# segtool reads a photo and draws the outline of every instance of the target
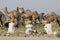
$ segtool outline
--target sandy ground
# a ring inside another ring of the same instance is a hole
[[[12,35],[8,36],[4,34],[5,35],[0,35],[0,40],[60,40],[60,38],[59,38],[54,35],[27,35],[23,34],[25,35],[20,34],[20,36],[18,36]]]
[[[44,38],[40,37],[42,38],[38,37],[0,37],[0,40],[60,40],[60,38]]]

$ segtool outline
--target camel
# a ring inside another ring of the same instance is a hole
[[[34,23],[37,23],[36,19],[37,20],[39,21],[39,15],[37,11],[33,11],[32,14],[32,19]]]
[[[23,25],[25,23],[26,19],[28,19],[32,20],[32,14],[31,16],[32,13],[29,9],[25,11],[23,11],[25,12],[21,14],[21,20],[20,20],[22,23]]]
[[[1,9],[0,14],[0,20],[2,24],[2,27],[7,19],[8,19],[5,13],[8,13],[6,9],[8,8],[5,7]]]
[[[44,20],[45,14],[46,13],[41,12],[39,15],[39,20],[41,20],[39,21]]]
[[[32,20],[32,24],[33,22],[36,23],[36,19],[38,19],[38,15],[39,15],[37,11],[33,11],[33,13],[31,10],[27,9],[24,14],[21,15],[22,18],[28,19]]]
[[[1,22],[0,26],[2,27],[3,26],[5,22],[5,18],[4,14],[0,11],[0,22]]]
[[[46,18],[48,18],[52,21],[56,21],[57,16],[55,12],[50,12],[52,13],[48,13],[46,16]]]
[[[6,18],[8,20],[10,19],[10,17],[13,17],[18,20],[17,21],[19,20],[17,18],[18,18],[18,11],[17,10],[13,10],[13,11],[8,12],[7,7],[4,8],[2,8],[2,11],[5,13],[4,15],[7,16],[8,18]],[[17,24],[18,24],[18,21]],[[9,19],[8,18],[9,18]]]
[[[56,21],[60,27],[60,16],[58,14],[57,17]]]
[[[52,13],[48,13],[46,16],[46,21],[51,22],[55,21],[56,22],[57,22],[60,27],[60,16],[55,13],[56,12],[50,12]]]
[[[22,8],[17,7],[16,9],[17,13],[16,17],[17,16],[16,20],[17,18],[17,25],[22,24],[20,23],[24,20],[23,19],[21,16],[25,13],[24,10],[25,12],[24,8],[20,7]]]

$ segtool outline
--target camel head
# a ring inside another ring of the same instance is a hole
[[[1,9],[3,12],[8,13],[7,7],[5,7]]]
[[[24,13],[24,8],[19,8],[19,12],[21,13]]]
[[[50,22],[55,21],[56,21],[57,17],[56,13],[54,12],[49,12],[51,13],[47,13],[46,18],[47,19],[49,19]],[[47,21],[48,21],[49,20],[47,20]]]
[[[28,9],[24,12],[28,15],[31,15],[32,13],[32,11]]]

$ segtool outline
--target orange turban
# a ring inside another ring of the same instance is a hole
[[[10,22],[14,22],[14,18],[12,18],[11,17]]]

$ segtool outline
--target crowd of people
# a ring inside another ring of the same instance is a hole
[[[28,34],[36,33],[36,29],[35,31],[32,27],[33,27],[32,21],[28,19],[26,22],[25,26],[26,28],[25,33]],[[50,22],[47,22],[44,27],[45,33],[43,32],[45,34],[55,34],[59,31],[54,31],[53,33],[52,28],[52,26]],[[15,26],[16,24],[14,22],[14,18],[12,18],[14,17],[10,18],[10,22],[8,28],[8,32],[6,33],[14,33],[16,29]],[[38,33],[38,32],[37,31],[37,33]],[[41,33],[40,32],[40,34],[41,34]]]

